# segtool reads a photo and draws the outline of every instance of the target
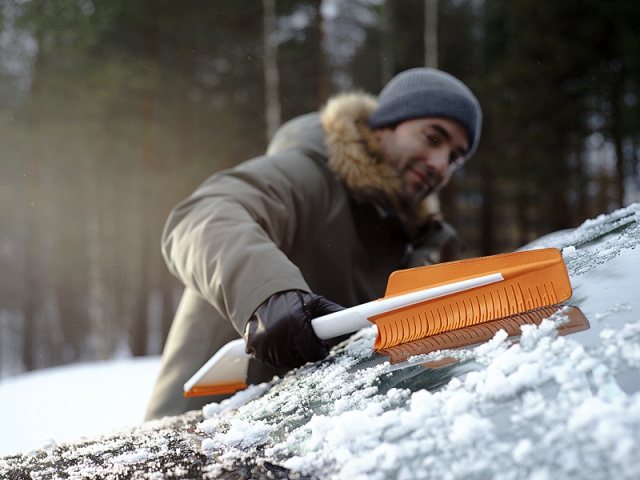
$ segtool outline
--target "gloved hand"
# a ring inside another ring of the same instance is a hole
[[[328,343],[319,339],[314,332],[311,323],[311,319],[341,310],[344,308],[328,300],[324,297],[298,290],[289,290],[274,294],[259,306],[246,325],[244,336],[246,344],[246,351],[259,361],[278,367],[295,368],[310,362],[321,360],[328,354],[330,349]]]

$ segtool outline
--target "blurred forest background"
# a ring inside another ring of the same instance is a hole
[[[360,88],[375,94],[397,71],[432,64],[463,79],[479,97],[486,118],[479,150],[442,195],[443,208],[467,245],[466,256],[508,252],[546,233],[579,225],[583,220],[639,200],[640,114],[640,3],[636,0],[275,0],[0,0],[0,377],[59,364],[134,355],[159,354],[182,288],[167,272],[159,251],[160,232],[170,209],[213,172],[262,153],[273,129],[281,122],[320,107],[333,92]]]

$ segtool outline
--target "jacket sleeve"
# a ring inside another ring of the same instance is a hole
[[[296,242],[303,242],[310,229],[311,222],[328,206],[327,184],[332,182],[332,175],[324,164],[298,152],[285,152],[276,157],[259,157],[235,168],[213,175],[190,196],[172,210],[163,231],[162,252],[170,271],[187,286],[195,290],[225,317],[230,319],[238,333],[242,335],[247,321],[258,306],[275,292],[291,289],[310,290],[298,267],[286,256]]]

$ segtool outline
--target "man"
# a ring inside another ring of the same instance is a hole
[[[479,141],[482,115],[478,101],[467,87],[452,76],[438,70],[421,68],[405,71],[390,81],[377,98],[361,93],[342,94],[330,100],[322,112],[304,115],[284,124],[274,136],[265,155],[214,175],[171,212],[163,233],[163,254],[170,270],[186,287],[164,349],[161,369],[147,413],[147,419],[176,414],[222,399],[218,397],[182,398],[182,386],[224,343],[244,335],[249,353],[260,362],[252,362],[248,373],[251,384],[271,379],[273,375],[326,357],[330,346],[313,334],[310,319],[383,296],[388,277],[394,270],[433,263],[439,251],[456,233],[440,219],[435,194],[448,182],[455,169],[473,154]]]

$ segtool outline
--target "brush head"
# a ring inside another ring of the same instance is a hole
[[[379,350],[440,333],[486,322],[558,304],[570,298],[572,291],[565,263],[559,250],[551,248],[483,257],[394,272],[389,279],[385,298],[485,275],[501,274],[504,280],[500,282],[471,289],[388,312],[369,318],[378,328],[378,335],[373,349]]]
[[[558,335],[565,335],[588,329],[590,325],[584,314],[577,307],[564,307],[556,305],[521,314],[449,331],[384,349],[380,353],[389,356],[391,365],[407,361],[411,356],[422,355],[441,350],[452,350],[480,344],[492,339],[499,330],[504,330],[509,338],[520,337],[522,325],[539,325],[543,320],[561,312],[567,321],[558,327]],[[428,362],[422,365],[432,368],[437,368],[457,361],[449,356],[441,360]]]

